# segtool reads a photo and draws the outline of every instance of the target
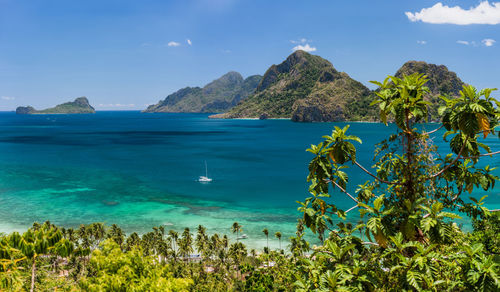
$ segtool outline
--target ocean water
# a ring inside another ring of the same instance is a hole
[[[229,235],[234,240],[229,227],[236,221],[243,225],[243,232],[250,236],[244,242],[251,247],[262,247],[267,243],[261,229],[268,228],[272,236],[277,231],[282,232],[284,241],[294,234],[296,221],[300,215],[297,202],[308,196],[306,177],[308,172],[307,167],[312,155],[305,151],[311,144],[321,142],[321,135],[330,134],[334,125],[342,126],[346,123],[296,123],[286,120],[212,120],[205,114],[143,114],[137,111],[122,112],[100,112],[90,115],[17,115],[11,112],[0,112],[0,233],[26,229],[35,221],[49,220],[62,226],[75,227],[82,223],[101,222],[108,224],[116,223],[126,231],[148,232],[153,226],[166,225],[167,229],[182,231],[187,226],[194,232],[199,223],[206,226],[209,233],[217,232]],[[381,124],[351,123],[350,134],[359,136],[364,142],[358,146],[358,160],[365,165],[371,165],[374,145],[394,130],[393,126],[387,127]],[[498,183],[487,199],[488,208],[500,207],[500,187]],[[370,177],[359,172],[350,171],[351,191]],[[353,207],[353,202],[342,193],[334,193],[337,204],[345,208]],[[195,180],[205,173],[205,160],[208,165],[208,175],[214,180],[209,183],[200,183]],[[488,138],[486,142],[494,150],[500,150],[499,138]],[[487,158],[486,164],[500,166],[499,157]],[[446,144],[438,135],[433,142],[447,150]],[[270,235],[270,247],[278,247],[278,241]],[[425,125],[430,130],[436,125]],[[475,196],[484,195],[478,191]]]

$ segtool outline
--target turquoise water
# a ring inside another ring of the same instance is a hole
[[[185,227],[195,228],[199,224],[206,226],[209,232],[230,233],[230,226],[235,220],[243,225],[243,232],[248,234],[247,244],[254,247],[265,246],[265,237],[260,230],[267,227],[272,235],[279,230],[285,239],[295,233],[297,201],[307,197],[307,167],[312,155],[304,150],[312,143],[320,143],[322,135],[329,134],[335,124],[343,127],[344,123],[295,123],[285,120],[209,120],[206,114],[142,114],[136,111],[125,112],[99,112],[93,115],[37,115],[21,116],[5,112],[0,112],[0,232],[25,229],[35,221],[49,221],[66,226],[77,226],[81,223],[102,222],[119,225],[127,231],[145,232],[156,226],[164,224],[169,229],[181,230]],[[352,123],[350,133],[362,138],[363,144],[358,147],[360,161],[367,166],[372,162],[374,145],[394,129],[378,124]],[[487,199],[488,207],[498,208],[500,204],[500,188],[498,184]],[[356,172],[351,172],[352,191],[369,177]],[[195,180],[205,173],[204,160],[208,165],[209,177],[214,178],[212,183],[200,183]],[[347,208],[354,205],[344,194],[336,194],[338,205]],[[488,138],[487,142],[494,150],[500,150],[499,138]],[[492,157],[487,164],[500,166],[499,157]],[[437,137],[434,142],[448,150],[441,138]],[[278,246],[274,236],[269,245]],[[428,124],[429,129],[436,127]]]

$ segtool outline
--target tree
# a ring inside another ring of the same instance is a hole
[[[63,238],[60,230],[48,223],[44,223],[43,225],[34,227],[37,230],[29,229],[22,236],[15,232],[10,235],[8,240],[11,247],[19,250],[23,254],[25,258],[31,262],[31,284],[30,291],[34,292],[36,275],[36,262],[39,257],[50,254],[57,255],[64,257],[68,257],[73,251],[73,244],[68,240]]]
[[[169,230],[168,236],[170,240],[172,246],[172,250],[174,259],[175,262],[177,255],[177,245],[176,247],[178,240],[179,237],[178,232],[177,232],[173,230]]]
[[[281,238],[282,236],[281,231],[280,233],[279,231],[275,233],[275,237],[278,238],[279,242],[279,247],[281,251]]]
[[[124,241],[125,236],[121,228],[116,225],[117,224],[112,224],[107,234],[107,238],[113,240],[121,247]]]
[[[115,241],[108,239],[101,244],[101,248],[93,251],[90,267],[90,272],[91,276],[83,278],[79,284],[84,291],[184,291],[188,291],[189,287],[193,284],[193,280],[186,278],[175,278],[166,272],[163,266],[155,264],[155,260],[149,256],[144,256],[141,250],[134,247],[131,251],[124,253]]]
[[[265,234],[266,238],[267,244],[266,244],[268,252],[269,252],[269,247],[268,240],[269,232],[267,228],[265,228],[261,231]]]
[[[183,234],[182,232],[182,237],[179,243],[179,253],[185,260],[185,258],[191,256],[189,255],[193,252],[192,243],[192,236],[189,228],[185,228]]]
[[[475,289],[481,285],[500,287],[497,277],[498,267],[495,263],[476,272],[482,283],[470,278],[471,273],[463,273],[480,257],[470,257],[466,260],[457,260],[455,254],[474,252],[464,250],[463,233],[452,220],[460,217],[450,211],[459,210],[473,217],[486,218],[489,210],[463,199],[464,191],[471,193],[475,187],[486,191],[491,189],[498,178],[491,173],[492,168],[478,164],[479,158],[500,153],[491,151],[480,139],[496,133],[495,128],[498,124],[500,103],[491,96],[492,89],[477,90],[471,86],[464,86],[458,98],[442,97],[446,104],[439,111],[442,118],[440,127],[428,132],[418,124],[426,121],[428,116],[426,77],[419,73],[401,78],[389,77],[382,83],[373,82],[380,87],[373,104],[378,104],[381,120],[387,125],[388,121],[394,121],[398,131],[376,146],[374,174],[357,161],[355,142],[362,143],[358,137],[347,135],[349,126],[342,128],[336,127],[324,141],[307,150],[315,155],[309,166],[310,197],[301,204],[305,224],[325,243],[315,251],[318,261],[309,262],[308,275],[315,281],[329,284],[328,289],[338,290],[341,284],[363,290],[371,290],[375,287],[393,287],[403,289],[439,289],[445,286],[460,285]],[[349,177],[345,170],[351,164],[374,179],[359,186],[353,196],[349,190]],[[432,135],[442,128],[447,129],[442,138],[449,141],[451,153],[443,157],[432,143]],[[333,215],[345,220],[347,214],[357,208],[364,221],[354,227],[340,222],[336,225]],[[330,190],[338,190],[353,201],[354,206],[347,210],[340,209],[330,198],[338,195]],[[329,279],[315,278],[311,271],[317,269],[324,271],[335,270],[333,274],[323,275]],[[369,241],[364,242],[352,233],[362,229]],[[493,261],[493,256],[484,255],[483,262]],[[366,254],[370,254],[375,263],[367,261]],[[387,267],[389,271],[381,271],[381,266]],[[479,245],[474,251],[481,253]],[[347,269],[336,270],[340,265]],[[428,263],[425,267],[417,262]],[[310,281],[302,283],[305,288]],[[365,246],[374,246],[376,251]],[[379,281],[369,281],[370,277]],[[450,253],[454,256],[443,256]]]
[[[233,233],[237,233],[237,237],[236,239],[238,242],[239,238],[239,233],[242,229],[242,225],[241,225],[236,222],[234,222],[231,228],[231,230]]]

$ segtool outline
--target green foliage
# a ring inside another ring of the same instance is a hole
[[[270,118],[290,118],[295,121],[336,121],[354,118],[357,114],[348,109],[352,103],[361,106],[367,103],[360,100],[366,100],[371,92],[362,84],[352,79],[345,73],[336,71],[330,62],[320,57],[299,50],[291,54],[285,61],[278,65],[273,65],[268,69],[257,88],[256,92],[225,114],[216,117],[229,118],[258,118],[263,115]]]
[[[446,104],[439,112],[442,116],[442,126],[448,130],[443,138],[454,135],[449,142],[452,153],[441,158],[429,135],[436,131],[424,132],[415,125],[428,119],[430,103],[423,98],[429,93],[426,76],[416,73],[402,78],[389,76],[384,82],[372,82],[380,87],[372,104],[378,106],[381,120],[386,124],[393,120],[399,131],[376,146],[375,155],[374,174],[356,161],[356,148],[349,140],[360,141],[355,137],[345,134],[349,127],[335,129],[331,136],[324,136],[324,141],[307,150],[315,155],[309,166],[310,197],[300,204],[299,210],[304,213],[304,224],[325,243],[313,251],[314,260],[304,260],[296,287],[303,291],[374,291],[419,290],[432,291],[492,291],[500,289],[498,256],[498,216],[492,215],[483,205],[483,201],[470,198],[473,203],[467,202],[462,195],[464,189],[470,193],[475,188],[485,191],[491,190],[498,178],[491,174],[492,167],[478,167],[479,159],[492,151],[480,142],[480,138],[494,133],[499,119],[498,101],[491,96],[492,89],[477,91],[473,86],[464,86],[458,97],[442,97]],[[348,192],[348,177],[345,170],[350,165],[354,165],[375,179],[357,187],[355,196]],[[458,209],[470,215],[474,221],[475,233],[465,234],[453,221],[461,217],[451,211]],[[335,205],[336,189],[352,198],[355,206],[347,211],[341,210]],[[358,208],[362,221],[355,226],[344,223],[346,213]],[[333,219],[330,215],[337,215],[340,219]],[[354,235],[358,230],[360,237]]]
[[[80,287],[86,291],[185,291],[189,291],[188,289],[193,283],[191,279],[175,278],[170,275],[165,268],[154,264],[154,258],[150,256],[143,256],[143,252],[139,249],[135,248],[129,252],[124,253],[118,244],[111,240],[107,240],[102,243],[101,248],[93,252],[90,263],[88,275],[80,281]]]

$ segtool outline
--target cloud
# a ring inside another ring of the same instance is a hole
[[[500,2],[492,2],[491,4],[487,1],[482,1],[475,7],[471,7],[468,9],[464,9],[458,6],[454,6],[452,7],[444,5],[440,2],[429,8],[424,8],[419,12],[411,13],[413,12],[404,12],[410,21],[414,22],[421,21],[425,23],[438,24],[454,24],[459,25],[482,24],[486,24],[495,25],[500,23]]]
[[[142,42],[141,47],[150,47],[153,45],[151,43],[147,42],[143,43]]]
[[[2,101],[3,100],[7,100],[10,101],[11,100],[15,100],[15,97],[7,96],[1,96]]]
[[[423,40],[417,40],[417,44],[419,44],[423,45],[427,44],[427,41]]]
[[[170,41],[167,45],[167,46],[172,47],[176,47],[180,46],[180,43],[174,41]]]
[[[292,51],[302,50],[308,52],[313,52],[317,50],[317,48],[316,47],[312,47],[308,44],[304,44],[306,45],[298,45],[293,48]]]
[[[485,46],[489,47],[493,46],[496,41],[493,39],[483,39],[482,42]]]
[[[115,104],[100,104],[97,106],[102,107],[133,107],[136,105],[134,104],[122,104],[119,103]]]
[[[309,42],[311,41],[305,38],[300,38],[302,39],[295,40],[291,40],[289,41],[293,44],[303,44],[307,42]]]
[[[232,52],[233,51],[229,50],[225,49],[226,50],[222,50],[222,53],[224,53],[228,54]]]
[[[460,40],[459,39],[456,43],[464,45],[470,45],[470,42],[468,41]]]
[[[189,39],[185,40],[187,41],[187,44],[191,46],[192,45],[192,41]]]

